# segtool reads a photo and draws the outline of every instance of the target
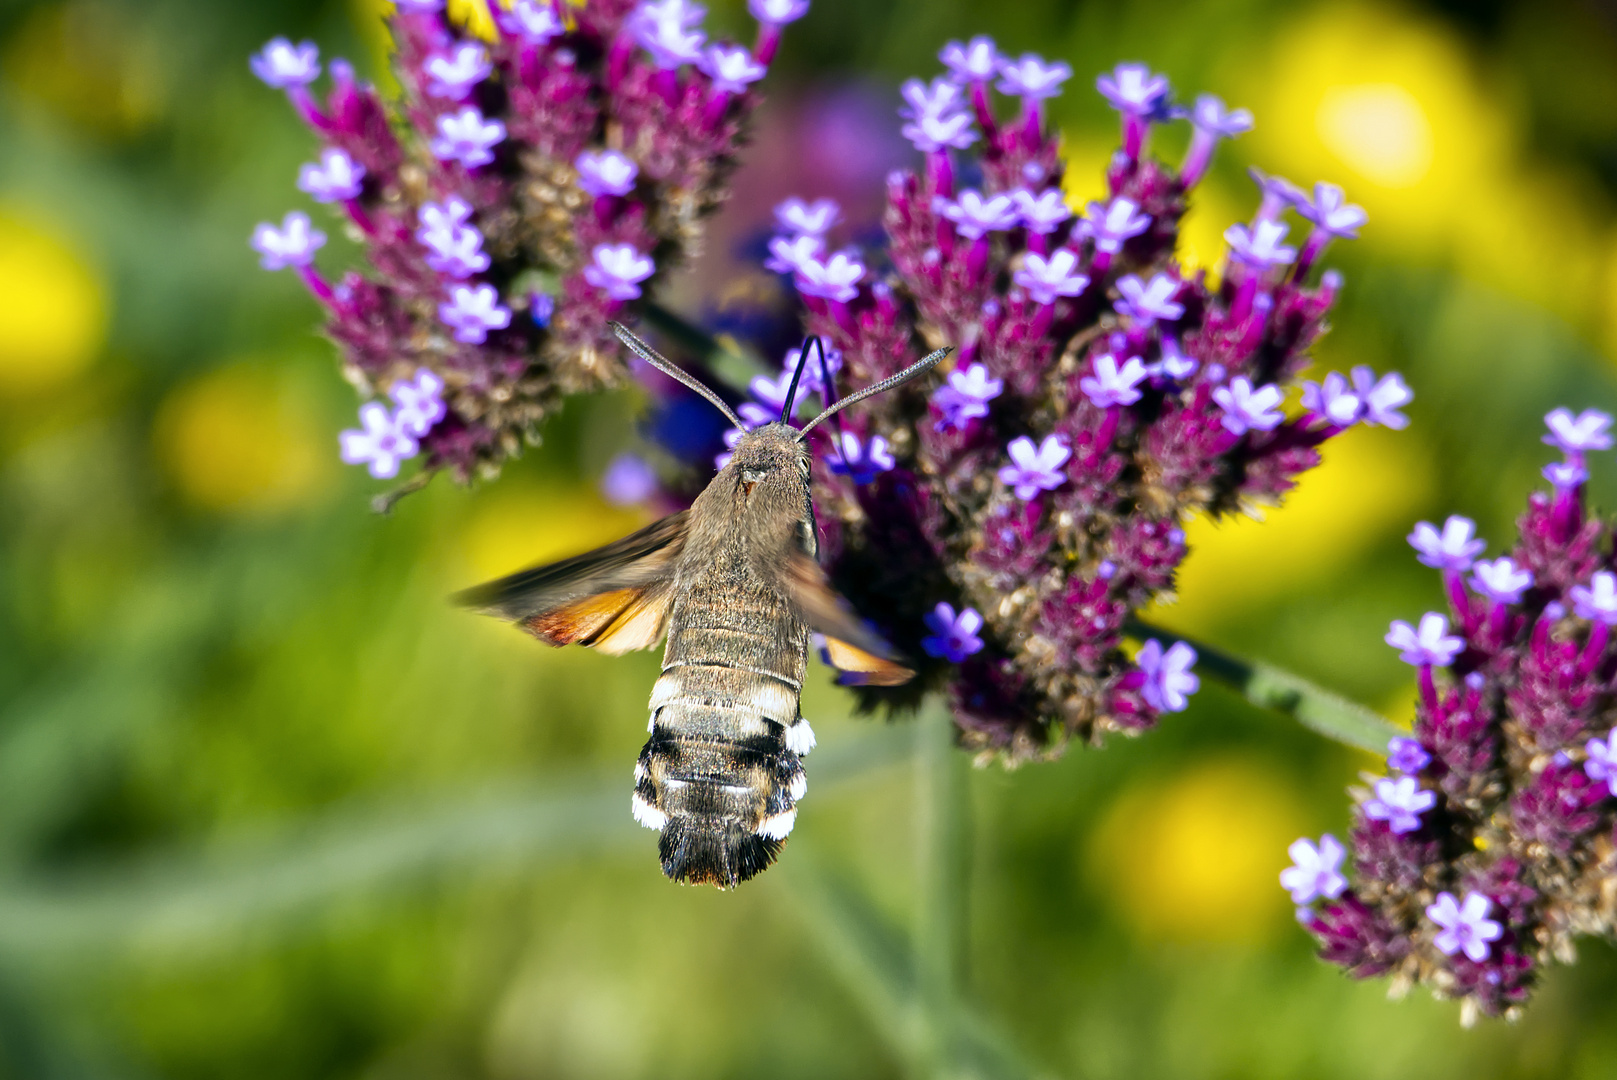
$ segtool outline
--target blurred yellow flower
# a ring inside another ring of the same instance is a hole
[[[1263,522],[1239,515],[1217,522],[1201,515],[1186,525],[1189,553],[1177,576],[1178,603],[1158,605],[1145,612],[1147,618],[1185,634],[1205,634],[1223,618],[1266,603],[1308,581],[1339,569],[1376,540],[1409,527],[1431,489],[1430,465],[1410,433],[1359,426],[1328,442],[1322,450],[1323,464],[1303,477],[1281,506],[1265,510]]]
[[[337,448],[335,434],[320,432],[311,417],[311,405],[285,378],[252,364],[238,363],[209,372],[172,391],[160,407],[153,430],[157,456],[181,495],[191,504],[207,510],[266,514],[306,504],[326,488],[336,472]]]
[[[40,103],[80,128],[107,138],[127,138],[144,132],[162,113],[168,94],[168,76],[174,70],[159,21],[141,22],[138,7],[97,0],[76,0],[65,4],[39,5],[8,40],[0,70],[24,98]]]
[[[1433,137],[1430,122],[1420,103],[1402,86],[1389,83],[1330,87],[1324,93],[1317,112],[1317,128],[1325,147],[1358,173],[1387,188],[1406,188],[1425,179],[1433,159]]]
[[[98,355],[104,343],[107,320],[106,288],[99,274],[66,239],[20,212],[0,207],[0,395],[22,394],[52,387],[79,373]]]
[[[619,538],[649,522],[649,517],[642,511],[615,507],[605,502],[592,488],[554,490],[533,485],[507,484],[480,495],[479,503],[463,533],[462,548],[471,570],[480,580],[500,576],[533,565],[581,553]]]
[[[1242,757],[1226,757],[1197,764],[1179,775],[1128,790],[1109,808],[1090,840],[1084,855],[1096,890],[1114,904],[1120,917],[1144,938],[1207,941],[1247,941],[1259,938],[1285,924],[1289,907],[1277,876],[1287,863],[1285,847],[1308,827],[1294,790],[1280,779],[1282,771],[1270,763]]]

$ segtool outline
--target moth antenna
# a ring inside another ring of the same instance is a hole
[[[822,406],[828,408],[835,403],[835,386],[823,344],[816,335],[812,340],[818,349],[823,381]],[[842,463],[844,470],[851,473],[851,467],[847,460],[845,447],[846,443],[845,433],[839,414],[835,418],[836,433],[835,447],[838,460]]]
[[[747,431],[746,426],[734,410],[717,394],[693,376],[681,369],[659,354],[620,323],[612,320],[609,325],[620,340],[642,359],[699,394],[720,410],[738,430]]]
[[[806,437],[807,433],[827,418],[835,415],[846,407],[900,385],[934,366],[954,350],[952,346],[934,351],[902,371],[878,383],[867,387],[850,396],[827,407],[797,433],[799,439]]]
[[[818,337],[810,336],[804,339],[799,360],[794,369],[787,392],[780,419],[781,424],[787,423],[793,410],[793,406],[799,381],[807,363],[811,341],[818,343]]]

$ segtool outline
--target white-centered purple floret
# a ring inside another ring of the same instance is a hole
[[[651,465],[643,458],[627,450],[614,458],[602,475],[598,489],[607,502],[619,506],[633,506],[643,503],[657,492],[659,485],[657,474]]]
[[[1347,887],[1347,881],[1341,870],[1345,854],[1344,846],[1332,834],[1324,834],[1317,845],[1306,838],[1299,838],[1286,849],[1294,865],[1281,871],[1279,879],[1282,887],[1289,891],[1293,904],[1306,905],[1317,899],[1337,899]]]
[[[1274,266],[1290,264],[1296,257],[1296,249],[1283,243],[1289,230],[1286,224],[1273,220],[1260,220],[1251,227],[1238,223],[1230,226],[1224,233],[1224,238],[1230,247],[1232,257],[1253,269],[1262,270]]]
[[[800,383],[804,393],[825,396],[824,375],[821,369],[820,354],[823,349],[825,364],[834,380],[842,368],[843,354],[839,349],[824,347],[823,342],[820,349],[812,349],[809,361],[803,365]],[[789,377],[797,368],[802,358],[801,350],[793,348],[786,352],[783,363],[783,373]]]
[[[839,475],[848,475],[855,485],[864,485],[872,482],[882,473],[893,469],[896,463],[886,439],[880,435],[872,435],[867,443],[852,432],[842,432],[834,442],[841,452],[827,458],[831,471]]]
[[[489,77],[493,70],[487,50],[481,45],[473,42],[460,42],[447,55],[441,54],[429,57],[423,66],[428,78],[427,91],[429,95],[458,101],[464,99],[476,85]]]
[[[1299,215],[1315,224],[1318,228],[1334,237],[1342,239],[1356,239],[1358,231],[1368,220],[1368,214],[1359,206],[1346,203],[1344,190],[1335,184],[1320,182],[1315,185],[1313,199],[1301,198],[1295,204]]]
[[[437,134],[430,140],[429,149],[438,160],[456,162],[469,169],[488,164],[494,160],[493,147],[507,138],[506,126],[499,119],[487,119],[477,107],[468,105],[453,113],[439,116],[437,120]]]
[[[760,414],[766,421],[781,417],[794,371],[788,368],[773,379],[764,375],[754,376],[749,383],[749,392],[757,402],[761,403],[765,408]],[[793,406],[786,414],[794,417],[811,392],[801,379],[795,391]]]
[[[949,148],[964,149],[976,141],[977,136],[970,113],[963,110],[941,115],[923,115],[902,126],[901,134],[922,153],[935,153]]]
[[[1186,642],[1176,642],[1165,650],[1157,639],[1148,639],[1141,647],[1133,662],[1146,677],[1139,693],[1146,703],[1159,712],[1182,712],[1188,705],[1188,696],[1199,690],[1199,677],[1191,671],[1198,658],[1195,649]]]
[[[930,402],[941,414],[933,426],[939,431],[963,428],[970,420],[988,416],[989,403],[1000,395],[1004,388],[1003,380],[991,376],[987,367],[980,362],[972,364],[965,369],[951,372],[944,383],[933,392]]]
[[[865,276],[866,268],[862,262],[845,252],[837,252],[825,260],[811,258],[804,260],[798,265],[794,279],[799,292],[807,296],[816,296],[843,303],[853,300],[858,294],[857,284]]]
[[[395,417],[380,402],[369,402],[359,408],[360,430],[348,429],[339,433],[340,458],[346,464],[365,464],[373,477],[384,479],[396,476],[402,461],[415,456],[420,449],[416,439],[402,428]]]
[[[1203,94],[1198,96],[1187,116],[1196,130],[1216,138],[1232,138],[1250,131],[1254,124],[1253,114],[1246,108],[1229,109],[1221,99],[1212,94]]]
[[[1458,573],[1469,569],[1475,559],[1486,547],[1486,541],[1475,537],[1475,522],[1460,515],[1451,515],[1445,521],[1441,531],[1428,522],[1419,522],[1406,539],[1418,554],[1418,562],[1433,568]]]
[[[441,205],[430,201],[423,203],[419,211],[419,220],[423,229],[450,231],[468,222],[473,211],[471,205],[458,195],[451,194]]]
[[[1407,776],[1392,778],[1380,778],[1373,784],[1373,795],[1363,803],[1362,808],[1366,819],[1386,821],[1390,831],[1396,834],[1403,834],[1415,831],[1421,827],[1420,815],[1436,805],[1435,793],[1420,788],[1415,778]]]
[[[1399,373],[1391,372],[1378,378],[1372,368],[1365,365],[1357,365],[1350,370],[1355,393],[1361,403],[1362,410],[1358,418],[1367,424],[1383,426],[1393,430],[1400,430],[1407,426],[1409,419],[1397,410],[1413,402],[1414,395]]]
[[[1078,271],[1079,261],[1077,254],[1066,248],[1059,248],[1047,257],[1030,251],[1024,255],[1023,266],[1013,274],[1013,283],[1027,291],[1031,299],[1040,304],[1053,304],[1059,296],[1076,297],[1088,287],[1090,279]]]
[[[315,252],[326,243],[326,235],[313,227],[309,216],[301,211],[292,211],[286,214],[280,227],[267,222],[258,224],[251,235],[251,245],[260,255],[260,266],[267,270],[277,270],[289,267],[305,267],[312,264]]]
[[[1115,109],[1127,115],[1138,117],[1151,117],[1160,113],[1165,105],[1171,92],[1171,86],[1165,76],[1152,73],[1146,65],[1134,63],[1120,63],[1111,73],[1100,75],[1096,81],[1097,89]]]
[[[1417,739],[1403,736],[1395,736],[1389,740],[1388,747],[1387,764],[1392,770],[1409,775],[1417,774],[1431,762],[1431,756]]]
[[[703,52],[699,65],[701,70],[710,77],[715,91],[732,94],[744,94],[750,84],[763,78],[767,71],[766,66],[756,60],[748,49],[740,45],[713,44]]]
[[[638,43],[651,54],[656,65],[663,69],[671,69],[687,63],[694,64],[701,60],[701,50],[707,35],[698,28],[706,13],[705,8],[688,0],[648,0],[631,13],[624,23]]]
[[[837,203],[828,197],[808,202],[794,195],[786,199],[774,208],[775,219],[780,228],[791,235],[822,237],[840,221],[840,209]]]
[[[1610,626],[1617,625],[1617,576],[1609,571],[1600,571],[1593,574],[1589,586],[1573,585],[1569,591],[1573,604],[1574,613],[1580,618]]]
[[[259,53],[250,57],[249,64],[253,74],[270,87],[280,89],[306,86],[320,75],[319,50],[315,43],[306,40],[294,46],[286,37],[276,37],[267,43]]]
[[[953,606],[946,602],[939,602],[933,611],[923,616],[923,623],[932,634],[922,639],[922,648],[931,656],[957,663],[982,650],[984,643],[977,635],[983,624],[983,618],[973,607],[964,607],[957,613]]]
[[[1158,320],[1173,321],[1183,317],[1184,306],[1173,299],[1182,284],[1169,273],[1160,272],[1153,275],[1149,282],[1144,281],[1137,275],[1126,275],[1118,280],[1117,285],[1121,298],[1116,305],[1117,312],[1149,326]]]
[[[1576,462],[1556,462],[1546,465],[1542,470],[1542,476],[1559,491],[1568,492],[1575,490],[1587,481],[1589,475],[1586,467]]]
[[[748,0],[748,10],[757,21],[768,26],[780,27],[797,20],[806,15],[810,7],[809,0]]]
[[[394,419],[400,430],[417,439],[424,436],[447,415],[447,406],[442,396],[446,383],[430,369],[420,368],[413,379],[396,381],[387,391],[397,406]]]
[[[443,230],[426,228],[419,229],[415,236],[428,251],[424,260],[434,271],[456,279],[464,279],[487,270],[491,264],[490,257],[482,250],[483,236],[475,226],[465,225]]]
[[[1464,638],[1448,634],[1448,619],[1440,613],[1428,612],[1421,617],[1418,628],[1402,620],[1393,620],[1384,639],[1385,643],[1400,650],[1400,660],[1415,666],[1448,666],[1465,648]]]
[[[949,76],[962,83],[985,82],[990,79],[998,72],[1002,59],[992,38],[980,34],[964,44],[957,41],[949,41],[939,53],[939,59],[949,70]]]
[[[489,331],[509,327],[512,316],[510,309],[501,303],[495,287],[489,284],[451,286],[449,290],[450,301],[439,304],[439,320],[452,329],[456,340],[469,344],[481,344],[485,342]]]
[[[919,119],[925,116],[942,116],[955,111],[965,104],[962,87],[957,83],[943,77],[937,77],[929,83],[917,78],[910,78],[901,85],[900,90],[904,103],[898,110],[900,116],[911,119]]]
[[[1034,499],[1043,491],[1054,490],[1066,482],[1066,476],[1063,467],[1072,455],[1067,439],[1063,435],[1047,435],[1037,447],[1028,436],[1019,436],[1010,442],[1006,450],[1013,464],[1000,467],[997,474],[1000,481],[1013,489],[1017,497],[1025,502]]]
[[[1055,231],[1060,225],[1071,217],[1072,212],[1059,188],[1050,188],[1036,194],[1027,189],[1015,189],[1009,193],[1015,204],[1020,223],[1032,233],[1046,235]]]
[[[1590,738],[1585,745],[1586,759],[1584,765],[1585,774],[1592,780],[1606,783],[1611,794],[1617,797],[1617,728],[1613,728],[1604,739]]]
[[[323,150],[318,163],[305,163],[300,168],[296,186],[322,204],[357,198],[361,194],[366,170],[341,148],[328,147]]]
[[[790,237],[777,236],[771,239],[768,245],[769,255],[763,263],[766,268],[779,273],[798,273],[805,263],[816,260],[823,250],[824,244],[820,237],[805,233]]]
[[[1449,957],[1463,951],[1470,960],[1479,964],[1488,958],[1491,943],[1502,936],[1503,930],[1500,923],[1487,917],[1492,909],[1492,901],[1480,892],[1468,891],[1462,903],[1450,892],[1444,891],[1438,894],[1434,902],[1425,908],[1426,917],[1441,929],[1433,936],[1433,946]]]
[[[1602,451],[1612,448],[1613,440],[1608,431],[1614,421],[1610,414],[1594,409],[1588,409],[1575,416],[1568,408],[1556,408],[1546,415],[1545,422],[1551,432],[1541,441],[1558,448],[1572,456],[1591,451]]]
[[[1221,423],[1232,434],[1243,435],[1252,430],[1267,431],[1272,430],[1284,421],[1284,416],[1278,409],[1285,395],[1279,386],[1268,384],[1255,388],[1246,376],[1236,376],[1227,385],[1214,388],[1212,398],[1223,412]]]
[[[1520,567],[1509,556],[1502,556],[1493,561],[1479,560],[1474,565],[1470,585],[1476,591],[1499,604],[1518,604],[1524,592],[1534,584],[1534,576],[1530,570]]]
[[[1345,428],[1357,422],[1363,414],[1363,402],[1351,388],[1347,378],[1339,373],[1330,371],[1320,384],[1306,381],[1302,384],[1302,404],[1305,409],[1328,420],[1333,425]]]
[[[493,9],[498,26],[506,33],[518,37],[531,44],[544,45],[554,38],[565,34],[567,28],[551,5],[533,0],[513,0],[508,10],[494,4]]]
[[[1091,403],[1100,408],[1134,404],[1142,396],[1138,386],[1148,375],[1145,365],[1138,357],[1130,357],[1120,365],[1113,354],[1107,353],[1093,357],[1091,374],[1080,378],[1080,388]]]
[[[577,173],[579,187],[595,198],[627,196],[634,188],[639,169],[634,161],[619,151],[609,149],[601,151],[583,151],[575,158],[574,166]]]
[[[1153,378],[1174,381],[1183,381],[1193,376],[1200,366],[1197,360],[1184,354],[1181,350],[1178,342],[1172,334],[1162,335],[1159,360],[1146,366],[1147,373]]]
[[[985,196],[974,188],[961,191],[957,199],[952,200],[940,195],[934,198],[933,209],[954,223],[957,234],[970,239],[977,239],[992,231],[1007,230],[1017,226],[1018,214],[1014,200],[1007,193]]]
[[[1112,254],[1118,253],[1126,241],[1144,232],[1151,224],[1150,216],[1140,212],[1137,203],[1119,195],[1107,203],[1092,202],[1088,204],[1085,220],[1086,231],[1093,240],[1097,251]]]
[[[1016,60],[1002,59],[998,69],[1000,78],[995,88],[1002,94],[1021,97],[1028,101],[1036,102],[1059,95],[1062,91],[1062,84],[1073,75],[1070,65],[1064,62],[1047,63],[1036,54],[1028,53]]]
[[[614,300],[624,301],[638,298],[641,294],[640,284],[655,273],[655,263],[650,257],[641,253],[629,243],[613,244],[603,243],[595,246],[592,252],[592,262],[584,268],[584,275],[588,283],[603,291]]]

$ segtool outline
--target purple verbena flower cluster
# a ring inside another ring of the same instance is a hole
[[[329,63],[330,87],[321,101],[310,90],[322,71],[316,45],[275,39],[250,61],[256,76],[285,93],[322,143],[317,159],[300,170],[297,187],[318,202],[340,205],[369,265],[329,282],[313,265],[325,237],[300,210],[254,231],[253,243],[265,268],[295,267],[327,310],[327,332],[342,350],[346,376],[367,395],[424,367],[442,380],[447,410],[430,429],[410,436],[428,472],[448,468],[459,480],[495,473],[564,396],[621,381],[629,368],[606,324],[698,245],[702,217],[717,208],[782,25],[806,13],[807,0],[753,0],[761,31],[756,53],[736,44],[706,43],[702,7],[687,0],[604,0],[580,7],[543,0],[516,0],[496,7],[494,40],[472,38],[449,21],[440,2],[413,0],[389,15],[402,98],[387,102],[341,59]],[[378,475],[393,475],[395,455],[369,459]]]
[[[1617,650],[1610,631],[1617,622],[1617,575],[1613,571],[1612,523],[1590,515],[1585,508],[1586,453],[1612,447],[1608,413],[1551,411],[1547,441],[1565,456],[1544,470],[1550,489],[1530,495],[1515,550],[1490,561],[1471,521],[1454,515],[1440,527],[1420,522],[1409,538],[1421,562],[1441,572],[1450,611],[1425,613],[1416,625],[1396,620],[1385,638],[1418,672],[1418,705],[1413,735],[1391,740],[1387,777],[1366,777],[1369,788],[1354,790],[1357,811],[1351,846],[1354,868],[1351,887],[1337,875],[1327,888],[1298,892],[1292,882],[1315,871],[1306,852],[1283,880],[1299,904],[1325,901],[1298,914],[1322,945],[1321,955],[1360,978],[1388,974],[1403,983],[1419,982],[1464,1002],[1463,1017],[1517,1014],[1546,962],[1571,960],[1574,935],[1617,932]],[[1336,845],[1332,870],[1339,870],[1344,852]]]
[[[1218,285],[1174,258],[1188,190],[1206,171],[1214,142],[1250,128],[1251,115],[1204,96],[1188,111],[1174,105],[1166,78],[1126,63],[1097,82],[1122,117],[1123,145],[1107,168],[1109,196],[1075,215],[1061,192],[1063,162],[1043,105],[1073,73],[1066,64],[1002,56],[987,37],[944,47],[945,76],[902,86],[904,131],[926,163],[890,176],[885,220],[892,273],[877,276],[858,250],[827,248],[824,227],[836,218],[799,203],[782,211],[768,266],[793,282],[810,330],[838,349],[853,387],[888,377],[939,344],[958,348],[941,369],[847,415],[852,439],[885,441],[892,467],[856,472],[818,461],[813,480],[832,580],[924,668],[908,691],[861,690],[868,705],[946,686],[966,746],[1013,761],[1056,754],[1067,739],[1146,729],[1195,689],[1194,651],[1149,640],[1132,660],[1122,646],[1129,614],[1168,593],[1186,549],[1182,523],[1193,512],[1221,514],[1276,500],[1319,460],[1318,445],[1355,423],[1402,426],[1410,393],[1399,377],[1360,370],[1303,386],[1300,408],[1284,408],[1341,283],[1336,273],[1309,274],[1331,239],[1352,235],[1365,218],[1328,184],[1309,194],[1267,177],[1257,217],[1228,231],[1231,254]],[[1196,127],[1189,155],[1179,172],[1147,155],[1151,126],[1184,115]],[[1299,247],[1287,245],[1289,209],[1312,226]],[[972,624],[963,637],[942,627],[968,613]],[[1020,102],[1014,117],[1003,114],[994,93]],[[980,188],[962,188],[956,175],[981,175]],[[956,160],[970,147],[976,158],[967,171]]]

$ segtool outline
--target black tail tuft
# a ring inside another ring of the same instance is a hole
[[[662,830],[659,843],[659,854],[665,875],[676,882],[713,885],[720,888],[731,888],[763,871],[775,860],[785,841],[747,832],[738,821],[715,817],[677,815],[670,817]]]

